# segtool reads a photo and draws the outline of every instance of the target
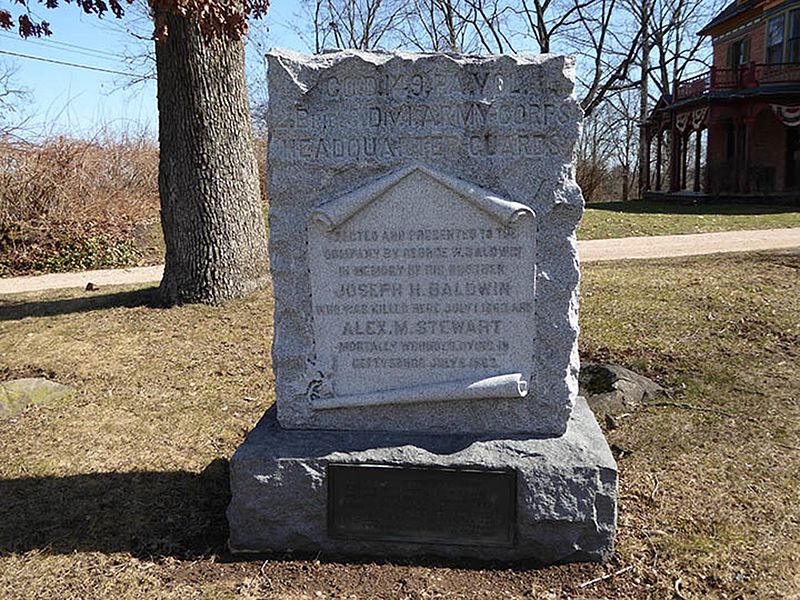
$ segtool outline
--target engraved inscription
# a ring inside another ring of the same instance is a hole
[[[454,545],[513,546],[515,537],[516,481],[515,472],[408,468],[380,466],[329,465],[327,469],[328,489],[328,534],[334,538],[385,541],[403,541],[415,543],[441,543]]]
[[[469,93],[486,97],[515,97],[531,95],[531,90],[542,89],[544,81],[539,72],[521,72],[517,70],[502,71],[492,70],[491,72],[484,70],[457,73],[450,71],[442,71],[434,68],[413,72],[369,75],[353,74],[344,75],[332,74],[325,77],[320,83],[319,87],[326,100],[338,100],[380,98],[396,100],[448,96],[453,95],[455,90],[463,90]]]
[[[315,88],[316,95],[275,115],[271,127],[270,158],[278,161],[334,163],[354,160],[381,163],[405,159],[444,158],[458,153],[477,158],[510,157],[537,160],[546,155],[566,151],[557,147],[560,129],[575,121],[570,104],[555,102],[542,92],[544,84],[537,69],[526,72],[489,72],[480,70],[460,73],[433,70],[401,74],[332,74],[322,79]],[[325,101],[320,103],[319,93]]]
[[[417,172],[409,175],[331,232],[320,231],[313,223],[309,229],[313,316],[316,345],[316,368],[330,377],[335,395],[359,394],[471,378],[479,379],[515,372],[527,377],[526,368],[532,361],[535,266],[533,216],[526,216],[509,225],[499,221],[427,175]]]
[[[272,157],[288,160],[339,161],[359,159],[415,159],[447,156],[462,150],[475,157],[511,156],[538,159],[545,153],[554,151],[551,140],[540,134],[517,133],[508,135],[487,134],[464,137],[439,135],[421,136],[414,135],[331,137],[322,138],[306,137],[275,139],[271,146]]]
[[[370,106],[358,106],[351,112],[354,126],[372,131],[394,131],[400,129],[415,131],[429,127],[478,128],[505,126],[521,126],[535,128],[540,135],[546,133],[546,128],[566,123],[566,114],[560,110],[558,105],[531,100],[527,102],[499,101],[491,104],[469,101],[458,103],[443,101],[435,103],[399,103],[390,107],[380,105]],[[273,125],[275,131],[318,131],[334,127],[334,106],[327,112],[312,112],[304,105],[298,104]]]

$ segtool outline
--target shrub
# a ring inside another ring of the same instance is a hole
[[[158,196],[157,185],[158,151],[155,145],[144,136],[125,136],[115,138],[107,137],[89,141],[58,137],[35,144],[0,140],[0,276],[134,265],[140,256],[133,235],[135,225],[158,220]]]

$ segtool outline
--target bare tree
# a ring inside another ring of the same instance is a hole
[[[619,166],[621,200],[626,201],[630,199],[634,180],[638,171],[639,159],[639,129],[638,125],[639,99],[638,90],[630,89],[615,95],[613,102],[607,102],[607,125],[610,130],[610,142],[613,153],[613,159]]]
[[[637,59],[642,29],[637,19],[633,19],[625,0],[464,0],[461,10],[455,12],[455,17],[472,29],[482,51],[493,54],[511,53],[526,49],[535,44],[540,52],[563,51],[583,58],[579,65],[578,76],[583,110],[588,116],[611,94],[637,86],[640,80],[631,78],[632,67]]]
[[[314,52],[318,53],[327,47],[368,50],[377,48],[383,45],[390,46],[397,44],[395,37],[408,13],[408,8],[403,0],[304,0],[305,10],[310,14],[314,37]]]
[[[600,199],[608,189],[612,169],[614,164],[611,137],[612,129],[608,126],[603,109],[585,119],[583,132],[577,148],[577,156],[576,179],[582,190],[585,198],[589,201]]]
[[[563,32],[573,30],[579,23],[581,18],[580,11],[591,5],[594,0],[532,0],[521,0],[521,9],[517,9],[517,13],[522,17],[527,25],[529,35],[533,37],[538,45],[540,53],[551,53],[553,38]]]
[[[576,32],[571,33],[570,40],[576,54],[584,59],[582,68],[578,69],[578,80],[582,89],[581,104],[585,114],[590,116],[608,97],[620,92],[639,86],[639,80],[632,72],[638,56],[642,33],[641,25],[632,18],[627,6],[619,0],[596,0],[578,8],[579,22]]]
[[[468,4],[468,0],[410,0],[407,18],[402,29],[402,36],[409,46],[417,50],[426,51],[460,53],[478,50],[477,38],[469,25],[475,19],[472,15],[474,9]]]
[[[726,0],[629,0],[631,13],[637,15],[642,31],[642,36],[639,48],[640,97],[639,122],[640,128],[639,151],[639,184],[641,197],[647,184],[645,170],[650,158],[647,154],[648,140],[644,125],[649,115],[651,106],[662,97],[671,97],[680,81],[696,70],[709,68],[711,54],[708,40],[695,35],[726,4]]]
[[[516,52],[534,47],[536,51],[543,53],[551,53],[554,41],[578,25],[581,17],[579,11],[597,0],[463,0],[461,9],[454,11],[457,18],[472,27],[485,52],[500,53]]]
[[[674,84],[684,79],[693,71],[708,68],[710,64],[710,47],[706,39],[696,35],[700,28],[713,18],[727,1],[724,0],[649,0],[649,25],[650,35],[648,47],[652,64],[650,71],[658,95],[672,95]]]
[[[4,61],[0,63],[0,136],[6,137],[12,134],[22,127],[26,119],[20,113],[22,103],[30,96],[29,90],[17,84],[16,77],[19,67]]]
[[[633,0],[631,7],[632,14],[638,16],[639,24],[641,30],[640,59],[639,113],[638,117],[639,135],[638,154],[639,170],[639,198],[643,198],[647,184],[645,166],[650,160],[648,152],[648,133],[645,126],[649,111],[650,53],[651,44],[650,11],[652,0]]]

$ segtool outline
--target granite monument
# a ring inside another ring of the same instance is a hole
[[[269,55],[269,111],[270,251],[275,300],[273,355],[277,400],[231,460],[230,546],[236,552],[299,550],[339,554],[460,556],[509,560],[530,559],[543,563],[604,559],[612,550],[616,519],[617,470],[605,439],[585,401],[578,396],[578,262],[575,232],[584,204],[574,178],[573,152],[580,133],[581,111],[574,95],[574,64],[571,58],[549,55],[492,57],[340,51],[311,56],[276,50]]]

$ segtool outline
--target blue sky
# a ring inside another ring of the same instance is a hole
[[[104,131],[112,133],[147,133],[155,139],[157,132],[156,87],[152,79],[131,85],[133,79],[123,73],[144,75],[153,70],[152,60],[146,60],[149,53],[152,59],[153,42],[149,38],[153,29],[144,9],[145,0],[135,0],[121,21],[109,14],[101,20],[95,15],[85,15],[75,4],[64,4],[51,11],[36,3],[34,16],[50,21],[53,34],[50,38],[22,40],[16,33],[0,31],[0,62],[18,67],[15,83],[31,92],[18,113],[8,120],[27,118],[24,136],[30,138],[64,134],[91,138]],[[309,50],[295,29],[309,17],[298,16],[298,0],[273,0],[266,20],[252,23],[248,54],[248,75],[252,99],[265,100],[265,70],[262,55],[271,47]],[[18,54],[120,72],[116,74],[10,55]],[[130,63],[129,57],[140,57]]]
[[[152,31],[142,9],[134,5],[122,20],[109,15],[99,20],[96,15],[86,15],[74,5],[62,5],[50,11],[39,5],[36,15],[50,22],[53,34],[50,38],[22,40],[16,33],[0,31],[0,62],[19,67],[15,79],[16,87],[24,87],[31,93],[21,107],[21,114],[28,118],[26,129],[30,136],[66,134],[91,137],[104,128],[113,132],[137,132],[145,129],[154,137],[157,131],[156,88],[154,80],[131,84],[132,77],[14,56],[5,53],[21,54],[125,73],[146,74],[151,67],[146,59],[135,60],[131,65],[125,57],[143,57],[151,50],[152,41],[135,38],[134,33],[146,38]],[[296,2],[292,0],[274,0],[266,22],[257,25],[254,37],[260,43],[250,44],[248,64],[251,71],[263,68],[259,56],[263,49],[274,46],[304,49],[301,41],[290,25],[295,19]]]

